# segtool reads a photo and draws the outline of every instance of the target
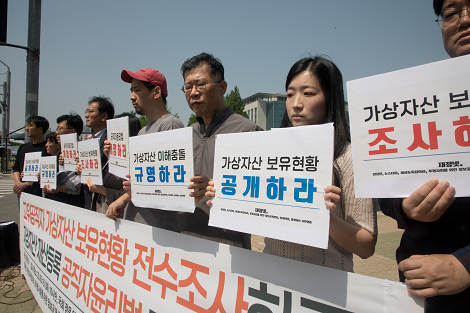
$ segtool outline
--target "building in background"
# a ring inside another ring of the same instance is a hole
[[[256,124],[265,130],[269,130],[272,128],[279,128],[286,110],[286,102],[287,96],[279,93],[272,94],[266,93],[257,93],[242,100],[245,106],[244,111],[248,114],[248,118]],[[348,102],[345,101],[346,118],[349,125],[349,117]]]
[[[92,130],[91,128],[86,126],[87,125],[83,125],[83,129],[82,133],[78,139],[80,141],[85,140],[87,136],[91,135],[92,134]]]
[[[249,119],[265,130],[269,130],[272,128],[279,128],[286,109],[286,95],[278,93],[273,94],[267,93],[257,93],[242,100],[245,106],[244,112],[248,114]]]

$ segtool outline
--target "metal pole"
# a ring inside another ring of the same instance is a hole
[[[3,92],[2,111],[2,141],[1,141],[4,146],[6,139],[6,137],[8,132],[6,128],[6,107],[7,99],[6,101],[7,93],[7,89],[6,82],[4,82],[2,86],[3,86]]]
[[[8,134],[10,131],[10,114],[11,108],[10,104],[11,96],[11,72],[8,66],[7,77],[7,86],[6,91],[7,89],[6,108],[5,106],[6,114],[6,130]],[[8,140],[10,140],[6,138],[5,142],[6,162],[6,167],[5,169],[8,174],[9,172],[9,167],[10,155],[8,152]]]
[[[27,65],[26,100],[25,115],[25,122],[29,117],[38,115],[38,101],[39,79],[39,57],[40,39],[41,17],[41,0],[29,0],[28,36],[28,40]],[[33,139],[25,136],[25,142],[29,142]]]
[[[3,91],[2,112],[2,142],[3,146],[5,146],[7,133],[6,128],[6,91],[7,87],[6,86],[6,82],[4,82],[2,86],[3,86]],[[7,165],[6,160],[7,152],[6,147],[2,156],[2,162],[1,167],[2,173],[6,173]]]
[[[9,66],[0,60],[0,62],[7,67],[7,80],[4,84],[3,93],[4,96],[2,117],[3,119],[3,126],[2,141],[5,145],[5,161],[4,159],[5,164],[4,171],[7,171],[8,169],[9,156],[7,146],[7,138],[5,138],[9,135],[10,113],[10,100],[11,96],[10,92],[11,88],[10,84],[11,82],[11,72]]]

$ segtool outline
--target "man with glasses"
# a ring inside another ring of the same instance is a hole
[[[166,99],[168,95],[166,77],[156,69],[146,68],[136,72],[132,72],[124,69],[121,74],[121,79],[125,82],[131,84],[130,90],[131,94],[130,99],[137,114],[145,116],[149,120],[149,124],[140,130],[138,135],[142,135],[174,129],[183,128],[184,126],[180,120],[168,112]],[[173,231],[178,231],[177,224],[177,218],[178,212],[148,208],[136,207],[132,204],[130,195],[126,193],[108,206],[107,216],[112,219],[118,218],[128,203],[125,219]],[[107,146],[110,143],[106,142]]]
[[[470,198],[455,198],[455,189],[446,181],[440,182],[436,179],[431,179],[405,199],[383,199],[379,200],[382,211],[397,220],[399,228],[405,229],[399,247],[396,251],[400,280],[407,283],[411,294],[421,297],[426,297],[426,312],[465,312],[470,306]],[[470,0],[434,0],[434,10],[438,17],[436,21],[441,29],[444,47],[450,57],[457,57],[470,54]]]
[[[47,197],[53,200],[84,208],[85,205],[83,197],[80,197],[81,187],[80,176],[72,171],[63,171],[57,174],[57,189],[51,189],[45,186],[44,190],[47,194]],[[56,119],[57,127],[56,131],[58,143],[60,143],[60,136],[73,133],[77,134],[77,140],[83,130],[83,120],[78,114],[70,113],[71,114],[62,115]],[[59,163],[61,163],[61,158],[63,166],[63,159],[61,153],[59,156]]]
[[[185,61],[181,68],[184,80],[182,90],[191,109],[197,116],[197,122],[191,125],[194,135],[193,139],[194,153],[194,171],[196,176],[189,180],[193,183],[187,187],[195,190],[189,194],[196,199],[196,208],[194,213],[180,213],[179,218],[179,227],[183,233],[202,238],[240,247],[251,248],[250,235],[215,227],[208,226],[209,214],[209,208],[206,203],[208,199],[204,197],[208,182],[213,176],[213,171],[215,144],[215,138],[217,134],[221,134],[256,131],[261,131],[261,128],[241,115],[235,114],[231,107],[225,106],[224,95],[227,89],[227,83],[224,79],[224,69],[220,61],[210,54],[202,53]]]
[[[56,121],[57,125],[56,133],[58,136],[59,142],[60,144],[60,135],[63,135],[72,133],[76,133],[77,135],[77,140],[81,134],[83,130],[83,121],[81,117],[77,114],[75,113],[70,113],[72,114],[67,114],[59,116]]]

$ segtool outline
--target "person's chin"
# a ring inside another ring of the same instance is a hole
[[[467,44],[467,45],[460,47],[455,51],[456,57],[460,56],[469,55],[470,53],[470,44]]]

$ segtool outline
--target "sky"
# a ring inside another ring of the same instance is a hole
[[[74,111],[83,117],[89,98],[96,95],[104,95],[111,98],[117,114],[133,110],[130,98],[130,85],[121,80],[120,74],[123,69],[134,71],[149,67],[157,69],[165,75],[168,83],[168,103],[173,113],[178,113],[185,126],[191,113],[181,88],[184,80],[179,69],[185,60],[202,52],[211,53],[222,61],[229,92],[237,85],[243,99],[258,92],[271,93],[285,93],[285,79],[290,68],[296,61],[307,56],[326,55],[337,65],[343,74],[344,84],[348,81],[447,59],[442,43],[441,31],[436,23],[431,0],[329,0],[301,0],[279,1],[256,0],[218,1],[95,0],[63,1],[42,0],[42,6],[38,114],[47,118],[54,131],[56,117]],[[24,126],[26,90],[26,51],[16,48],[0,46],[0,60],[9,66],[12,74],[10,130]],[[8,22],[7,43],[27,46],[29,0],[10,0],[8,6]],[[6,81],[6,67],[0,64],[0,84]]]

